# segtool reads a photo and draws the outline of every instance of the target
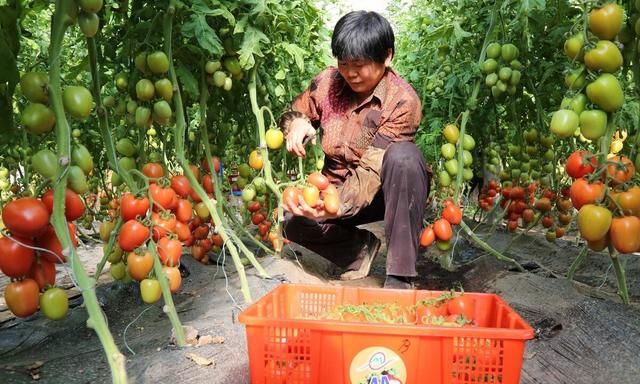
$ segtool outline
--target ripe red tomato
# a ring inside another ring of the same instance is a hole
[[[623,183],[628,181],[632,178],[635,173],[635,167],[632,161],[628,157],[624,156],[614,156],[607,160],[607,173],[611,180],[610,180],[612,184],[618,184]]]
[[[640,186],[633,186],[626,191],[618,193],[614,195],[613,192],[611,195],[618,203],[622,209],[625,215],[629,215],[640,216]]]
[[[163,237],[158,241],[157,246],[158,255],[163,265],[173,266],[177,266],[179,262],[182,251],[182,245],[179,240],[167,237]]]
[[[162,268],[163,272],[169,283],[169,288],[172,293],[176,293],[179,289],[181,285],[182,279],[180,272],[178,267],[163,266]]]
[[[460,224],[462,220],[462,213],[460,207],[454,204],[449,204],[444,208],[442,212],[442,216],[445,220],[449,221],[450,224],[455,225]]]
[[[568,175],[574,179],[580,178],[584,176],[593,172],[597,166],[597,162],[596,158],[593,154],[588,151],[584,150],[576,150],[568,157],[565,165],[565,169]]]
[[[257,225],[261,223],[261,222],[265,220],[265,215],[260,212],[255,212],[257,213],[253,213],[251,219],[253,224]]]
[[[5,287],[4,296],[7,306],[16,317],[26,317],[32,315],[38,310],[39,300],[39,288],[38,284],[35,280],[27,278],[21,281],[16,281],[9,284]]]
[[[65,216],[68,221],[73,221],[81,217],[84,213],[85,209],[85,205],[79,195],[70,189],[68,187],[65,191]],[[52,189],[44,193],[41,199],[50,214],[52,213],[53,209],[53,202],[54,198]]]
[[[193,207],[192,203],[188,200],[184,199],[179,199],[178,203],[175,210],[175,215],[177,220],[183,223],[188,223],[191,219],[193,215]]]
[[[433,225],[433,229],[437,239],[444,241],[447,241],[451,239],[453,235],[453,231],[451,225],[447,220],[443,219],[437,219]]]
[[[215,156],[214,157],[213,155],[211,159],[216,173],[220,172],[220,167],[221,167],[219,159]],[[202,168],[203,168],[208,172],[210,171],[209,164],[206,158],[202,160]]]
[[[252,213],[259,211],[261,209],[261,205],[260,203],[256,201],[251,201],[247,206],[247,210]]]
[[[299,200],[302,195],[302,193],[300,189],[294,186],[286,187],[282,194],[282,199],[283,203],[287,206],[292,206],[297,207],[299,204]]]
[[[23,244],[30,246],[33,246],[31,239],[13,235],[12,237],[0,237],[0,270],[9,277],[14,278],[19,278],[28,274],[34,261],[34,252],[32,249],[22,246],[13,240],[16,240]]]
[[[214,189],[213,179],[210,174],[205,174],[202,178],[202,182],[201,180],[202,185],[206,192],[210,194],[213,193]]]
[[[212,246],[222,247],[224,244],[224,240],[222,236],[218,233],[214,233],[211,237],[211,242]]]
[[[589,183],[585,178],[578,178],[572,184],[570,190],[570,197],[574,207],[579,210],[583,205],[588,204],[595,203],[603,197],[605,187],[601,182],[597,181],[593,183]]]
[[[467,295],[462,294],[453,298],[447,302],[447,309],[449,314],[454,315],[463,315],[466,319],[471,320],[475,319],[475,299]]]
[[[24,197],[12,201],[6,204],[2,211],[2,219],[6,227],[12,234],[27,237],[35,237],[42,233],[48,225],[50,216],[45,205],[41,200],[29,197]]]
[[[542,212],[548,212],[551,208],[551,201],[548,199],[550,198],[542,197],[541,198],[535,201],[534,206],[536,209]]]
[[[161,164],[157,163],[150,162],[150,163],[145,164],[142,169],[142,173],[149,178],[153,180],[159,179],[160,178],[164,176],[164,170]]]
[[[610,241],[618,252],[625,254],[636,252],[640,249],[640,218],[633,216],[626,216],[622,217],[617,217],[612,219],[610,231]]]
[[[175,231],[177,221],[175,216],[167,211],[160,213],[156,212],[152,213],[152,221],[153,225],[152,230],[152,234],[155,241]]]
[[[55,284],[56,277],[56,273],[55,264],[41,257],[36,261],[34,261],[31,267],[29,272],[28,277],[34,279],[38,284],[41,290],[47,287]]]
[[[163,209],[171,209],[172,205],[178,202],[173,200],[177,198],[176,192],[170,187],[165,188],[154,183],[149,186],[149,191],[154,203],[154,208],[159,207]]]
[[[321,191],[326,189],[329,185],[329,179],[321,173],[316,171],[316,172],[311,173],[308,177],[308,182],[311,184],[316,186]]]
[[[146,217],[150,204],[149,199],[145,196],[136,198],[132,193],[125,193],[122,197],[120,205],[120,210],[123,221],[127,221],[135,219],[139,216],[142,218]]]
[[[187,177],[183,175],[176,175],[171,178],[171,187],[180,197],[185,198],[189,196],[192,192],[192,188],[190,183]]]
[[[420,246],[425,248],[430,246],[431,245],[435,242],[435,233],[432,226],[430,225],[423,229],[420,238]]]
[[[185,243],[188,243],[192,237],[193,237],[188,225],[180,221],[177,221],[176,224],[175,232],[179,240]]]
[[[51,252],[41,252],[41,258],[54,263],[62,263],[66,262],[66,257],[63,253],[62,245],[55,232],[53,226],[49,225],[43,234],[36,239],[37,246],[48,250]],[[78,243],[78,239],[76,235],[76,226],[72,223],[68,223],[68,230],[71,237],[72,245],[77,248]]]
[[[120,248],[124,251],[130,252],[143,245],[149,237],[150,233],[149,228],[148,228],[137,220],[129,220],[123,225],[117,238]]]

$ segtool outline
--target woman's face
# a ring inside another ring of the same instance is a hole
[[[368,97],[373,91],[384,75],[386,68],[390,65],[391,59],[391,51],[383,63],[380,63],[367,59],[338,60],[338,68],[339,72],[346,81],[352,90],[358,94],[362,98]]]

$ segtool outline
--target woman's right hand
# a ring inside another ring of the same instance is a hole
[[[286,147],[288,152],[300,157],[306,157],[306,152],[304,147],[307,138],[311,138],[312,144],[315,144],[316,129],[307,120],[300,118],[295,118],[290,124],[286,138]]]

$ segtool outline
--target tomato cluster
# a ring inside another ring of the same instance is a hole
[[[485,77],[485,84],[491,91],[492,96],[496,99],[500,99],[503,95],[516,96],[517,88],[521,81],[523,65],[518,59],[519,51],[517,47],[510,43],[501,44],[496,42],[491,42],[486,49],[486,55],[487,59],[481,64],[481,69]]]
[[[438,172],[438,184],[441,190],[443,196],[450,196],[453,191],[450,189],[455,189],[456,181],[455,179],[460,171],[462,174],[462,180],[466,182],[473,179],[473,172],[471,168],[473,161],[472,152],[476,145],[474,138],[470,134],[465,134],[460,141],[460,132],[458,128],[455,124],[448,124],[443,129],[442,133],[446,141],[441,147],[441,152],[443,169]],[[460,165],[458,161],[458,153],[462,149],[462,167],[460,170]]]
[[[2,221],[11,234],[0,238],[0,271],[15,280],[5,288],[5,297],[8,307],[16,316],[25,317],[35,313],[41,307],[45,316],[52,319],[64,318],[68,308],[68,300],[65,292],[55,287],[55,264],[65,262],[68,253],[63,250],[61,242],[49,221],[53,206],[53,191],[47,191],[41,199],[30,197],[18,198],[7,203],[2,210]],[[72,222],[82,216],[85,211],[84,203],[76,193],[67,188],[65,196],[65,215],[68,221],[68,227],[73,247],[77,246],[76,227]],[[43,294],[39,295],[42,289]]]
[[[441,218],[435,220],[433,224],[428,225],[421,231],[419,243],[421,247],[428,247],[436,242],[437,248],[444,251],[449,249],[451,245],[451,241],[453,237],[453,225],[459,225],[462,221],[462,209],[454,203],[451,199],[445,199],[443,205]]]

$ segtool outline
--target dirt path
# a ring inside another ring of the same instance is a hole
[[[508,253],[532,269],[527,273],[517,273],[462,239],[455,245],[453,269],[449,271],[433,260],[442,256],[433,248],[418,263],[420,278],[417,283],[419,289],[448,289],[458,282],[468,291],[497,292],[508,302],[537,330],[539,337],[527,343],[521,383],[567,384],[636,383],[640,372],[640,309],[635,305],[626,308],[615,297],[615,276],[608,269],[608,255],[591,253],[584,267],[578,271],[576,284],[561,277],[581,248],[570,242],[547,243],[538,233],[520,238]],[[159,304],[151,306],[142,304],[135,284],[106,283],[99,286],[98,296],[109,319],[110,327],[118,346],[127,359],[127,369],[132,383],[249,383],[245,328],[237,322],[237,316],[243,306],[237,277],[232,267],[202,266],[186,255],[183,260],[192,274],[183,281],[183,289],[174,297],[183,325],[195,328],[201,337],[223,338],[224,342],[180,349],[169,344],[171,327]],[[9,319],[0,324],[0,383],[32,383],[36,377],[43,383],[110,383],[110,373],[101,347],[94,333],[85,327],[86,313],[81,304],[81,296],[71,300],[75,306],[63,322],[51,322],[38,315],[22,320]],[[258,298],[282,282],[340,284],[327,271],[332,270],[326,261],[303,249],[298,249],[296,261],[291,251],[286,259],[262,258],[261,263],[274,278],[266,280],[256,277],[252,268],[247,271],[253,297]],[[631,296],[640,302],[640,256],[629,256],[621,260],[626,264]],[[371,277],[348,284],[360,286],[380,286],[384,278],[384,246],[383,255],[376,260]],[[510,234],[496,233],[487,240],[498,249],[503,249],[511,238]],[[199,365],[186,356],[193,354],[211,361],[212,365]],[[381,236],[381,223],[367,226]]]

